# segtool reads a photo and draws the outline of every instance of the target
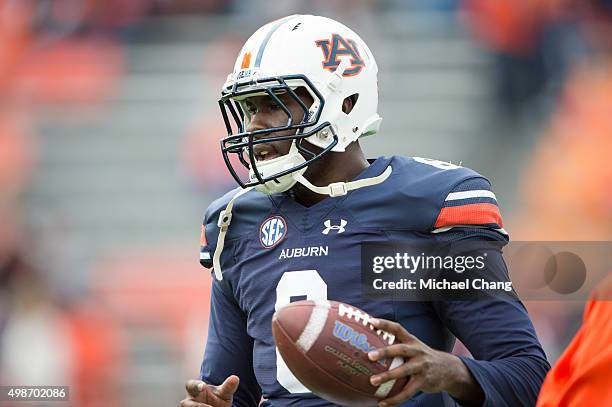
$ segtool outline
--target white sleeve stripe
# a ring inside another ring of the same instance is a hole
[[[210,260],[211,257],[209,252],[201,252],[200,255],[200,260]]]
[[[495,195],[492,191],[486,190],[474,190],[470,191],[453,192],[448,194],[446,201],[459,200],[463,199],[476,198],[491,198],[497,200]]]

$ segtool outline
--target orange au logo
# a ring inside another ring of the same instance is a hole
[[[347,39],[338,34],[332,34],[331,39],[327,39],[315,41],[316,45],[321,48],[324,56],[324,59],[322,63],[323,68],[333,72],[336,70],[340,63],[340,57],[350,57],[351,65],[344,71],[343,76],[353,76],[360,73],[365,64],[359,53],[355,40]]]

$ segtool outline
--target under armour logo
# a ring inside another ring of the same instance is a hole
[[[346,226],[348,222],[346,220],[342,219],[340,221],[340,225],[332,225],[330,220],[329,219],[324,222],[324,226],[326,227],[322,232],[322,234],[327,235],[332,230],[336,230],[338,235],[344,232],[345,232],[345,226]]]

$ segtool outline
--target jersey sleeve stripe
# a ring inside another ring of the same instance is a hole
[[[497,205],[497,201],[495,199],[487,197],[474,197],[472,198],[461,199],[446,201],[444,202],[443,207],[460,206],[469,205],[467,204],[487,203]]]
[[[450,201],[466,199],[473,198],[490,198],[496,201],[497,200],[495,195],[492,191],[488,190],[470,190],[472,191],[450,192],[444,201]]]
[[[454,225],[452,226],[448,226],[434,229],[432,232],[434,234],[447,232],[456,228],[473,228],[475,225]],[[491,229],[503,235],[507,236],[508,232],[504,228],[500,228],[498,224],[490,224],[486,225],[481,225],[475,226],[479,228]]]
[[[438,228],[462,224],[467,225],[482,225],[493,224],[497,225],[501,228],[503,228],[502,218],[497,205],[489,203],[478,203],[459,206],[446,207],[442,208],[434,226],[436,228]]]
[[[202,246],[200,249],[200,264],[205,268],[209,269],[213,266],[212,261],[212,256],[208,246]]]

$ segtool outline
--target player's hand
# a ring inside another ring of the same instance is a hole
[[[239,382],[238,376],[232,375],[225,380],[221,385],[217,386],[210,385],[202,381],[196,380],[189,380],[186,384],[186,389],[189,396],[180,402],[179,407],[231,407],[234,394],[238,388]]]
[[[376,386],[389,380],[404,377],[410,378],[400,393],[390,398],[379,401],[379,407],[393,406],[411,398],[419,391],[430,393],[446,391],[453,397],[467,405],[481,405],[484,400],[484,395],[480,386],[475,380],[463,362],[455,355],[433,349],[405,330],[400,324],[382,319],[371,319],[370,321],[375,328],[381,329],[395,335],[397,341],[392,345],[370,352],[368,356],[373,361],[400,356],[404,358],[404,363],[396,368],[391,370],[371,377],[371,383]]]

